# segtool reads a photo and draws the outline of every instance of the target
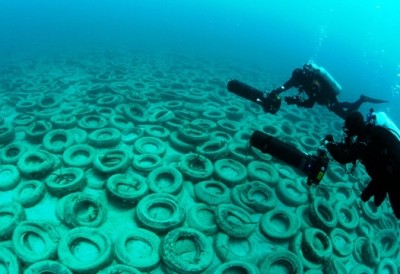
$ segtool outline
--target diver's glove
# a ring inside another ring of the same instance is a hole
[[[301,101],[300,97],[298,96],[287,96],[286,95],[285,100],[288,105],[297,104]]]

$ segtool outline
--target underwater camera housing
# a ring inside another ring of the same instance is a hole
[[[328,166],[329,160],[326,151],[322,149],[318,149],[316,155],[309,155],[299,150],[291,145],[287,144],[272,136],[260,131],[255,131],[250,138],[250,145],[258,149],[263,153],[267,153],[292,166],[293,167],[298,169],[307,175],[307,185],[311,185],[313,184],[318,185],[323,178]]]
[[[237,80],[230,80],[227,85],[227,89],[231,92],[244,98],[249,100],[262,106],[265,112],[274,114],[280,109],[281,103],[281,98],[276,94],[271,92],[271,93],[264,92],[250,86],[244,83]]]

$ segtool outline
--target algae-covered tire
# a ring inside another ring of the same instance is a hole
[[[289,211],[280,209],[275,209],[270,211],[269,211],[263,215],[260,221],[260,227],[262,232],[269,238],[276,240],[286,240],[292,238],[299,231],[301,224],[300,220],[298,219],[297,215]]]
[[[14,139],[15,135],[15,131],[13,126],[8,124],[4,125],[1,125],[0,128],[0,144],[7,144],[9,143]]]
[[[2,271],[2,273],[8,273],[12,274],[14,273],[16,274],[21,273],[20,270],[20,265],[17,256],[9,249],[5,247],[0,246],[0,268]]]
[[[142,154],[155,154],[160,156],[164,155],[166,151],[166,147],[165,142],[160,139],[153,137],[141,137],[136,140],[134,144],[134,148],[137,153]]]
[[[180,127],[177,132],[178,136],[179,139],[187,143],[194,144],[198,145],[208,140],[209,137],[207,132],[202,128],[199,126],[191,124]]]
[[[307,250],[307,254],[309,259],[313,261],[313,262],[322,263],[326,261],[331,258],[333,249],[331,240],[327,234],[323,230],[313,228],[309,228],[304,231],[303,246],[303,250]]]
[[[111,148],[117,146],[121,141],[121,134],[119,130],[114,128],[102,128],[92,131],[88,136],[88,145],[98,148]]]
[[[282,273],[303,274],[303,265],[299,257],[295,254],[289,251],[284,250],[280,250],[269,254],[260,262],[259,267],[261,273]]]
[[[244,182],[247,178],[247,170],[245,166],[239,162],[235,160],[226,158],[227,159],[223,159],[217,160],[214,164],[214,174],[216,178],[216,179],[220,180],[224,183],[229,186],[234,186]]]
[[[175,194],[179,193],[182,189],[183,183],[183,177],[180,171],[175,168],[170,166],[160,167],[152,171],[147,177],[147,181],[149,188],[152,192],[160,193]]]
[[[238,185],[233,188],[231,195],[234,202],[239,206],[247,210],[252,213],[257,212],[263,213],[272,210],[277,204],[277,200],[274,190],[266,184],[262,182],[256,181],[252,182]]]
[[[204,156],[213,161],[224,157],[227,156],[227,155],[229,151],[229,147],[228,143],[220,140],[209,140],[199,146],[196,147],[196,152]]]
[[[73,128],[77,125],[77,121],[76,117],[71,114],[57,114],[59,115],[52,116],[50,119],[54,128],[59,129],[69,129]]]
[[[12,243],[13,249],[16,255],[26,264],[31,264],[40,261],[56,258],[58,242],[59,242],[60,236],[55,227],[43,221],[24,221],[19,224],[15,229],[12,238]],[[32,248],[31,244],[35,241],[42,244],[39,249]]]
[[[26,216],[24,209],[19,203],[14,202],[10,202],[8,203],[4,203],[0,204],[0,216],[7,216],[7,218],[0,218],[0,240],[3,240],[2,241],[11,239],[14,230],[17,226],[18,224],[24,220],[25,220]]]
[[[398,267],[400,266],[396,266],[396,264],[393,259],[389,258],[385,258],[380,261],[375,269],[375,273],[377,274],[386,273],[390,273],[397,274],[398,272]]]
[[[215,216],[215,212],[214,208],[205,204],[197,203],[189,208],[187,216],[187,222],[190,227],[196,229],[201,232],[208,236],[213,235],[217,233],[219,228],[216,223]]]
[[[344,229],[348,231],[353,231],[359,224],[359,217],[358,212],[355,208],[355,207],[343,202],[338,202],[335,206],[336,213],[338,217],[338,224]]]
[[[129,154],[125,150],[119,149],[112,149],[104,152],[95,156],[93,164],[94,168],[99,172],[103,174],[111,174],[120,173],[124,172],[127,168],[129,164],[130,160]]]
[[[214,238],[214,249],[218,258],[223,262],[227,262],[235,260],[250,262],[257,264],[259,260],[259,256],[257,246],[255,239],[249,237],[245,238],[237,238],[230,236],[223,232],[219,232]]]
[[[135,204],[148,193],[148,186],[145,181],[141,176],[134,174],[129,175],[123,174],[114,174],[107,180],[106,184],[106,188],[108,196],[115,201],[119,203],[126,204],[131,204],[129,205]]]
[[[105,268],[98,272],[98,274],[141,274],[142,272],[132,267],[120,264],[115,264]]]
[[[181,171],[186,178],[192,182],[196,182],[209,179],[212,175],[214,170],[212,162],[203,155],[193,153],[189,153],[184,156],[181,161],[179,165]]]
[[[84,171],[82,169],[73,167],[66,167],[68,168],[63,168],[56,170],[45,179],[45,182],[48,192],[56,196],[60,197],[73,192],[82,190],[86,184],[86,179]]]
[[[132,162],[132,167],[136,170],[143,173],[152,171],[153,170],[161,166],[162,162],[162,158],[158,155],[154,154],[142,154],[140,155],[134,155]]]
[[[361,258],[364,263],[369,266],[372,267],[378,264],[380,260],[380,251],[379,247],[376,242],[375,243],[372,239],[368,239],[362,244],[361,249]]]
[[[227,204],[231,202],[230,194],[231,195],[229,188],[224,184],[218,181],[210,180],[206,180],[208,181],[203,181],[195,184],[194,188],[195,196],[199,201],[211,206],[216,205],[223,204]]]
[[[104,200],[96,196],[90,194],[82,193],[71,193],[68,198],[63,205],[63,221],[67,226],[72,227],[98,227],[102,225],[106,219],[107,213],[107,208]]]
[[[46,151],[38,149],[36,150],[32,150],[28,151],[21,155],[21,157],[18,161],[17,166],[23,176],[33,179],[42,178],[49,174],[52,170],[55,164],[55,161],[52,155]]]
[[[126,265],[133,267],[142,271],[149,271],[155,268],[159,264],[160,258],[159,254],[160,238],[154,233],[150,231],[143,229],[136,228],[132,230],[125,232],[117,237],[114,244],[114,253],[117,261]]]
[[[394,256],[399,249],[399,244],[396,229],[385,229],[378,231],[374,237],[374,242],[378,245],[381,255],[381,257],[390,257]]]
[[[65,164],[71,167],[87,168],[91,166],[93,161],[95,157],[95,149],[88,145],[84,144],[77,144],[79,145],[74,145],[68,148],[64,151],[63,156],[62,158]]]
[[[337,220],[337,216],[336,212],[333,207],[328,201],[321,199],[315,199],[311,204],[309,208],[310,218],[310,220],[316,227],[328,232],[335,227],[336,227],[338,221]]]
[[[74,138],[71,132],[67,130],[61,129],[53,129],[46,133],[46,134],[43,139],[43,146],[47,151],[51,153],[58,154],[63,153],[68,147],[72,146],[74,142]]]
[[[371,268],[370,268],[365,265],[361,264],[356,266],[351,269],[350,274],[372,274],[374,273]],[[378,274],[377,272],[376,274]]]
[[[280,201],[284,203],[285,205],[293,207],[297,207],[301,205],[307,204],[308,200],[307,190],[298,185],[298,182],[295,181],[291,179],[281,179],[278,183],[276,189],[276,194]]]
[[[347,232],[346,231],[339,228],[335,228],[330,232],[330,236],[333,247],[334,252],[339,256],[342,257],[346,257],[353,253],[354,246],[354,242],[352,236]]]
[[[312,270],[319,269],[323,266],[322,265],[321,263],[315,262],[310,258],[309,257],[309,253],[304,244],[304,236],[302,232],[298,232],[293,238],[289,244],[290,251],[297,255],[300,259],[305,269],[310,269]]]
[[[67,232],[60,241],[58,247],[58,255],[59,261],[70,269],[75,273],[97,273],[97,272],[110,264],[112,260],[112,243],[110,237],[98,229],[85,227],[78,227],[80,228],[75,228]],[[92,251],[96,250],[96,252]]]
[[[87,115],[78,120],[78,125],[79,127],[87,132],[89,132],[93,131],[97,129],[106,127],[108,123],[106,118],[102,117],[104,116],[98,115],[93,114],[91,115]]]
[[[29,180],[23,182],[19,184],[14,193],[13,200],[19,203],[24,207],[31,207],[35,205],[41,201],[45,195],[46,193],[46,189],[44,183],[40,181],[36,180]]]
[[[226,262],[225,262],[221,264],[215,268],[211,269],[207,274],[222,274],[233,273],[254,274],[260,274],[260,272],[257,267],[257,266],[251,263],[237,260]]]
[[[202,273],[210,264],[214,256],[214,252],[211,244],[206,236],[197,230],[190,228],[177,228],[167,233],[161,243],[160,254],[163,262],[171,269],[179,273]]]
[[[219,227],[227,234],[233,237],[240,238],[245,238],[249,236],[254,231],[256,227],[256,223],[251,219],[251,215],[245,210],[237,206],[229,204],[220,204],[216,209],[216,221]]]
[[[248,177],[252,180],[261,181],[271,186],[272,187],[276,186],[279,180],[279,175],[276,169],[273,165],[260,161],[252,161],[247,165],[247,169]]]
[[[35,263],[29,266],[24,272],[24,274],[40,274],[44,273],[51,274],[73,274],[71,270],[69,269],[64,265],[56,261],[52,260],[44,260]]]
[[[0,165],[0,179],[1,177],[0,184],[0,191],[7,191],[13,189],[17,186],[21,179],[20,174],[16,166],[12,165]]]
[[[14,142],[1,149],[0,152],[0,162],[3,164],[16,164],[21,156],[27,149],[25,143],[19,142]]]
[[[136,216],[138,221],[140,225],[148,229],[152,230],[156,232],[165,232],[169,230],[173,229],[177,227],[183,223],[185,219],[185,212],[184,208],[180,204],[179,202],[173,195],[158,193],[148,195],[141,199],[137,205],[136,210]]]

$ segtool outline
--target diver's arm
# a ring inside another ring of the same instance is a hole
[[[341,143],[329,142],[326,146],[327,149],[335,161],[339,162],[340,164],[344,164],[349,163],[361,158],[365,152],[367,148],[367,144],[364,142],[360,142],[349,145],[348,145]]]
[[[272,92],[278,95],[283,92],[293,87],[299,87],[297,86],[301,85],[301,81],[303,73],[303,70],[299,68],[293,71],[292,74],[291,78],[287,81],[281,86],[274,90]]]
[[[309,99],[295,103],[297,106],[307,108],[312,108],[314,105],[316,101],[314,99],[310,98]]]

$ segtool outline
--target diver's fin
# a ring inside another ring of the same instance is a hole
[[[386,103],[390,101],[378,99],[369,97],[364,95],[361,95],[360,98],[363,102],[374,103]]]

